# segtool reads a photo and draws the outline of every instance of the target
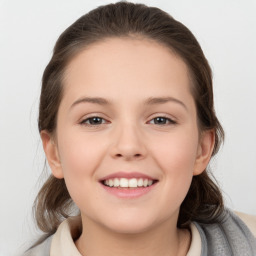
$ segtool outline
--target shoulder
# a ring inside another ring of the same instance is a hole
[[[247,215],[239,214],[244,219],[242,220],[237,214],[226,208],[218,222],[211,224],[195,223],[200,235],[202,243],[202,255],[239,255],[256,255],[256,239],[253,233],[255,222],[255,217]]]
[[[52,234],[51,236],[42,241],[41,243],[32,248],[25,252],[22,256],[46,256],[50,255],[50,251],[51,243],[53,236]]]
[[[82,222],[80,216],[74,216],[66,219],[60,224],[56,232],[52,235],[47,238],[46,239],[42,238],[42,242],[30,249],[24,254],[21,256],[47,256],[52,255],[71,256],[69,255],[76,256],[81,256],[75,245],[74,241],[80,236],[82,228]]]
[[[240,212],[235,212],[235,213],[246,225],[252,233],[254,236],[255,238],[256,236],[256,216],[254,215],[250,215]]]

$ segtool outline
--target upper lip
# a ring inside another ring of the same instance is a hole
[[[129,179],[134,178],[140,178],[152,180],[158,180],[148,175],[142,173],[136,172],[115,172],[117,173],[113,173],[104,177],[100,179],[102,181],[110,179],[119,178],[125,178]]]

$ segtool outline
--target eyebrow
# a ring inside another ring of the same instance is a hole
[[[149,97],[151,98],[147,99],[145,103],[148,105],[163,104],[170,102],[174,102],[179,104],[185,108],[187,110],[188,110],[187,106],[181,101],[175,98],[171,97]]]
[[[185,108],[187,110],[188,110],[187,106],[181,101],[175,98],[171,97],[149,97],[145,102],[146,105],[151,105],[164,104],[170,102],[174,102],[179,104]],[[109,101],[104,98],[98,97],[84,97],[77,100],[71,105],[70,109],[77,105],[81,103],[91,103],[101,105],[109,105],[110,103]]]
[[[92,103],[102,105],[108,105],[109,103],[106,99],[98,97],[85,97],[81,98],[77,100],[72,104],[70,108],[72,108],[77,105],[81,103]]]

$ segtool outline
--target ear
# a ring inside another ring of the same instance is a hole
[[[65,176],[63,176],[62,168],[60,160],[57,146],[52,137],[47,131],[43,130],[40,134],[45,154],[49,165],[51,169],[52,173],[56,178],[61,179]]]
[[[214,130],[207,130],[209,131],[204,131],[201,135],[198,147],[197,153],[197,157],[195,163],[193,175],[198,175],[202,173],[206,168],[211,158],[215,143],[215,134]]]

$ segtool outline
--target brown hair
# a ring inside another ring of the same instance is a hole
[[[184,60],[189,69],[192,80],[192,93],[196,104],[199,128],[201,132],[212,128],[215,132],[215,143],[213,155],[217,153],[220,145],[224,138],[224,132],[215,114],[213,100],[212,79],[212,75],[210,67],[197,40],[189,30],[182,24],[160,9],[153,7],[148,7],[143,4],[137,4],[126,2],[119,2],[117,3],[98,7],[80,18],[63,32],[57,41],[53,51],[53,55],[43,74],[38,124],[39,132],[46,130],[53,134],[56,127],[56,119],[63,92],[62,79],[67,65],[72,58],[87,46],[96,42],[112,37],[127,37],[136,36],[150,39],[164,45],[173,51]],[[188,193],[180,208],[180,213],[177,225],[180,228],[188,227],[191,221],[195,221],[207,223],[212,223],[218,221],[220,216],[223,211],[223,201],[221,193],[217,185],[213,181],[208,171],[205,170],[201,175],[194,176]],[[64,179],[57,179],[51,175],[41,189],[35,201],[35,215],[38,227],[43,231],[49,234],[54,232],[57,228],[62,220],[68,217],[72,208],[73,202],[68,192]]]

